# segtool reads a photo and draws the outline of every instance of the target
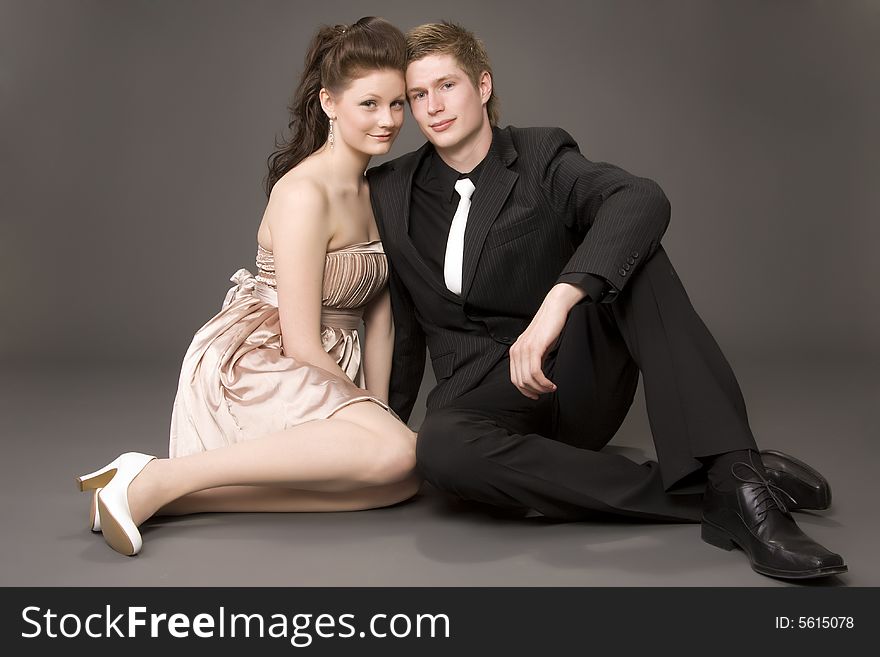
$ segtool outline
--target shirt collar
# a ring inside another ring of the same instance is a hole
[[[434,184],[438,185],[443,197],[451,202],[455,199],[456,194],[454,187],[458,179],[469,178],[476,188],[479,184],[479,178],[489,154],[468,173],[460,173],[445,163],[433,147],[427,162],[426,180],[435,180]],[[493,148],[490,147],[490,154]]]

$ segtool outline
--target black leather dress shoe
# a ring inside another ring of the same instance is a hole
[[[774,577],[788,579],[808,579],[844,573],[848,570],[842,557],[828,550],[811,539],[801,531],[785,506],[784,498],[777,486],[766,479],[749,463],[737,462],[731,466],[731,474],[738,483],[732,492],[719,491],[711,483],[706,486],[701,532],[704,542],[729,551],[737,545],[745,552],[755,572]]]
[[[769,481],[785,491],[787,495],[784,499],[788,510],[806,509],[813,510],[823,510],[829,508],[831,501],[831,491],[827,480],[817,471],[806,464],[782,452],[771,450],[759,452]]]

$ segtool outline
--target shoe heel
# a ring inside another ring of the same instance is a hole
[[[101,532],[100,516],[98,511],[97,502],[97,495],[101,488],[97,488],[93,494],[91,499],[89,517],[89,526],[92,532]]]
[[[78,477],[77,482],[80,491],[94,490],[106,486],[115,475],[117,471],[117,459],[100,469],[91,473]]]
[[[132,517],[128,501],[128,489],[131,483],[155,457],[137,452],[129,452],[121,455],[113,462],[96,472],[79,478],[82,486],[91,486],[100,485],[101,481],[108,481],[97,494],[96,520],[100,521],[101,531],[108,545],[116,551],[128,556],[132,556],[138,553],[142,545],[141,535]]]
[[[714,546],[728,551],[733,550],[736,546],[727,533],[710,525],[704,521],[701,527],[701,537],[704,542]]]

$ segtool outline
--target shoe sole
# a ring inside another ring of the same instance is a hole
[[[787,454],[774,450],[763,450],[760,454],[775,457],[781,460],[786,460],[803,469],[806,474],[813,478],[817,489],[825,488],[827,494],[823,496],[823,501],[814,506],[803,506],[799,504],[793,510],[797,509],[820,510],[827,510],[831,504],[831,495],[830,486],[823,475],[805,463]],[[765,463],[765,467],[776,470]]]
[[[101,530],[106,541],[114,550],[126,556],[135,556],[134,546],[124,530],[114,517],[108,510],[99,496],[97,502],[99,512],[102,522],[102,528]]]
[[[847,565],[831,566],[801,571],[790,571],[766,567],[753,561],[747,551],[743,549],[736,537],[728,531],[703,519],[701,527],[701,537],[703,541],[711,545],[727,551],[737,548],[744,552],[749,559],[752,569],[760,574],[783,579],[812,579],[846,573],[848,569]]]

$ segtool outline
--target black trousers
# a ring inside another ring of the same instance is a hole
[[[508,358],[502,359],[474,389],[441,408],[427,412],[417,440],[417,465],[423,477],[435,486],[461,498],[519,512],[533,509],[552,519],[577,520],[595,516],[597,511],[656,521],[700,521],[702,496],[699,484],[706,482],[701,458],[738,449],[756,449],[739,385],[721,350],[694,309],[663,248],[650,257],[612,304],[582,304],[571,311],[556,350],[545,360],[545,372],[557,385],[557,392],[530,401],[510,382]],[[616,433],[632,404],[640,371],[643,378],[648,416],[658,459],[641,464],[602,449]],[[690,492],[675,491],[687,481]]]

